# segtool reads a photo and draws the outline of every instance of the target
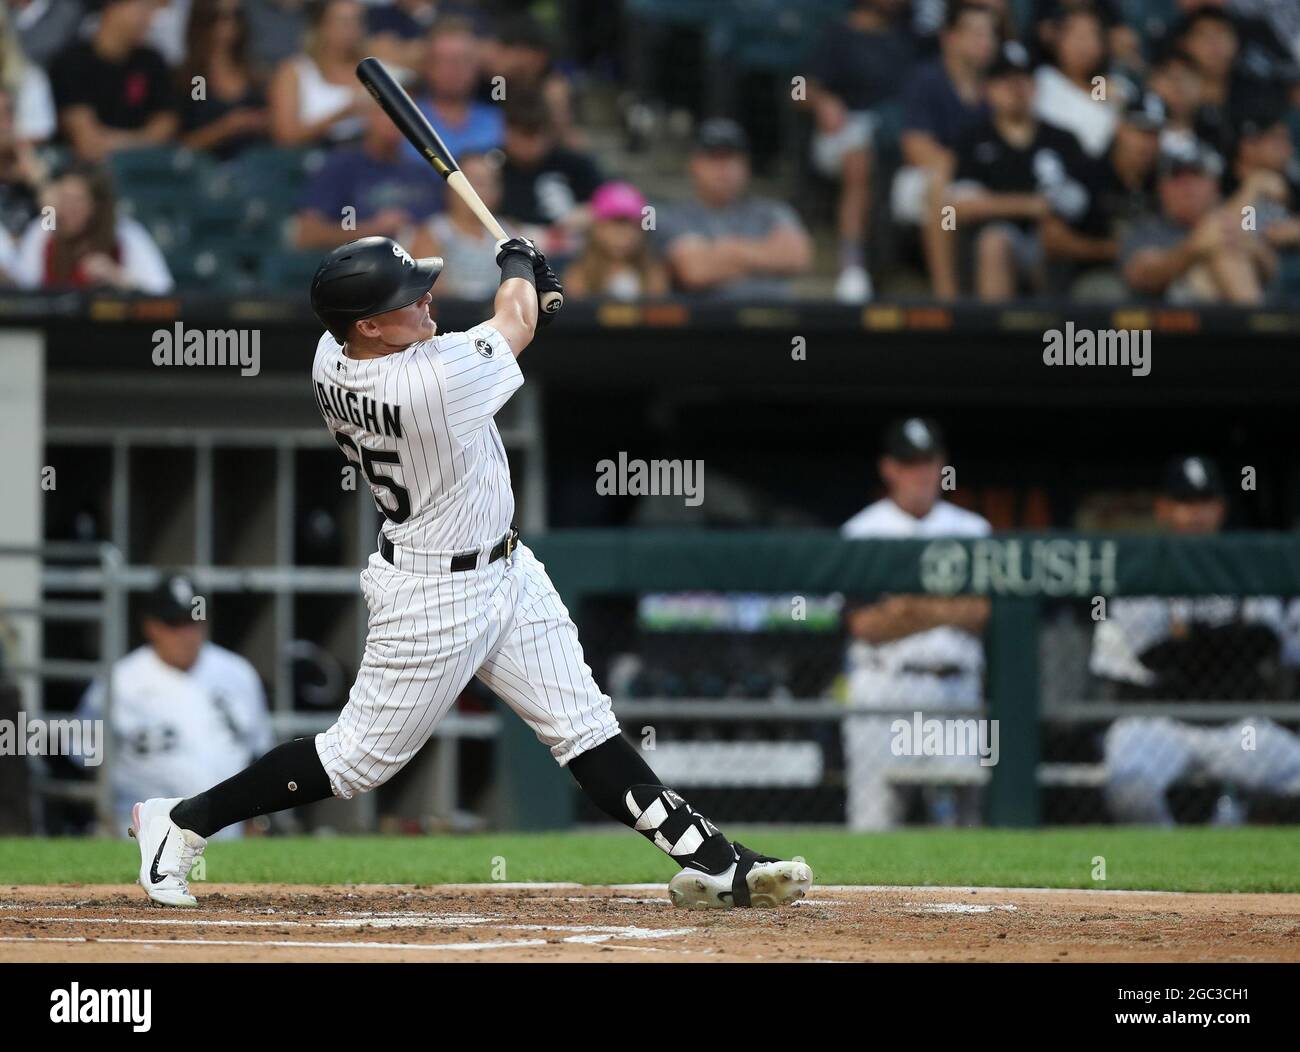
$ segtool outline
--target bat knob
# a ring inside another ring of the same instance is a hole
[[[539,299],[539,306],[546,314],[554,314],[558,312],[563,305],[563,297],[561,293],[553,291],[542,293]]]

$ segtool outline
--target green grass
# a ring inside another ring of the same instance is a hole
[[[965,885],[1243,892],[1300,892],[1300,832],[1279,827],[1154,829],[1103,827],[1075,827],[1032,831],[988,830],[923,830],[856,835],[822,828],[768,828],[732,831],[752,847],[770,854],[805,856],[822,884]],[[639,836],[624,830],[577,833],[407,837],[269,838],[211,844],[205,856],[208,882],[361,883],[426,884],[493,881],[494,858],[505,859],[505,881],[664,882],[676,868]],[[133,840],[0,838],[0,884],[117,883],[133,881],[139,859]],[[1105,857],[1106,881],[1092,879],[1093,857]]]

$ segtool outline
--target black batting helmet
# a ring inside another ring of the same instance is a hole
[[[437,256],[415,260],[391,238],[371,236],[349,242],[333,250],[322,260],[313,277],[310,294],[312,308],[319,320],[341,345],[352,322],[406,306],[420,299],[433,285],[443,266],[443,260]]]

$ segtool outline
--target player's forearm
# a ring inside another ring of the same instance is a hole
[[[938,627],[950,626],[978,635],[982,634],[989,615],[989,603],[986,598],[977,596],[946,598],[918,596],[896,596],[854,611],[848,619],[850,633],[868,643],[879,644],[889,642]]]
[[[535,285],[521,277],[507,277],[499,286],[494,302],[494,315],[491,324],[505,337],[516,359],[528,345],[536,331],[538,311],[538,299]]]
[[[977,636],[982,634],[989,618],[990,604],[987,598],[980,596],[963,596],[951,598],[913,597],[916,619],[927,628],[947,626],[963,630]]]

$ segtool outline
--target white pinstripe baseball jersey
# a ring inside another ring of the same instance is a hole
[[[479,678],[532,728],[561,765],[620,732],[608,698],[595,684],[571,618],[540,562],[521,543],[509,557],[487,562],[487,553],[509,528],[514,507],[505,452],[493,416],[524,381],[507,340],[486,323],[463,333],[448,333],[380,358],[359,361],[347,357],[328,334],[318,343],[312,382],[324,421],[350,461],[358,463],[386,520],[382,534],[397,547],[392,560],[375,552],[360,579],[369,614],[365,653],[348,701],[335,724],[316,737],[317,750],[336,796],[345,797],[380,786],[419,751],[473,676]],[[474,569],[451,571],[450,553],[481,552]]]
[[[323,420],[347,457],[357,465],[386,520],[381,531],[397,547],[413,552],[452,554],[495,544],[511,527],[514,505],[505,450],[493,417],[524,381],[508,342],[487,323],[465,332],[443,334],[382,357],[364,360],[350,359],[330,334],[324,334],[318,344],[313,367],[313,388]]]

